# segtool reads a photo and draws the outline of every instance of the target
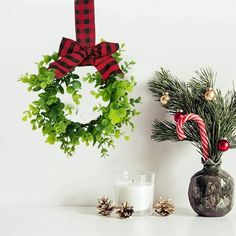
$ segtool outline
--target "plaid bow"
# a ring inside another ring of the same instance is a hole
[[[94,0],[75,0],[75,15],[76,33],[76,37],[77,41],[71,40],[73,39],[63,38],[60,45],[59,52],[60,59],[50,64],[49,68],[55,69],[56,78],[61,78],[71,71],[77,66],[86,66],[90,65],[95,66],[100,73],[103,79],[106,80],[110,77],[111,74],[123,74],[119,67],[116,61],[112,56],[119,48],[119,44],[115,43],[103,42],[95,45],[95,33],[94,10]]]
[[[118,74],[122,72],[114,58],[111,55],[119,49],[119,44],[115,43],[103,42],[91,47],[82,47],[75,41],[67,38],[63,38],[60,45],[59,53],[60,59],[50,64],[50,68],[54,68],[55,70],[56,78],[60,78],[64,76],[69,72],[73,70],[77,66],[84,66],[91,65],[95,66],[102,76],[104,80],[108,79],[111,74],[116,73]]]

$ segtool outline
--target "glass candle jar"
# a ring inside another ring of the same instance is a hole
[[[155,175],[154,173],[150,172],[141,171],[135,172],[122,171],[115,173],[115,182],[114,201],[117,206],[120,206],[122,202],[128,202],[129,205],[134,207],[134,212],[138,214],[145,214],[150,212],[153,206],[154,189]]]

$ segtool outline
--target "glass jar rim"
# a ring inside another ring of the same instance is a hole
[[[121,171],[118,171],[114,172],[114,176],[153,176],[154,178],[155,174],[155,173],[151,171],[132,171],[125,170]]]

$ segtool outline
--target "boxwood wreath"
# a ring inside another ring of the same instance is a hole
[[[59,56],[56,52],[52,55],[43,56],[43,60],[38,63],[38,74],[26,74],[20,77],[20,81],[24,83],[28,84],[28,91],[38,92],[38,100],[33,101],[28,107],[23,116],[23,121],[29,120],[32,125],[33,130],[41,129],[43,135],[46,136],[46,143],[52,144],[59,143],[62,150],[70,157],[75,152],[76,148],[81,142],[89,146],[90,144],[95,145],[100,149],[102,157],[108,156],[108,147],[114,147],[114,139],[123,136],[127,141],[129,138],[121,129],[123,125],[127,125],[134,129],[134,124],[131,120],[132,117],[140,114],[135,108],[136,104],[141,102],[141,98],[129,98],[129,94],[136,84],[135,80],[133,76],[128,80],[120,79],[121,75],[111,75],[109,79],[104,82],[99,72],[89,73],[82,79],[73,70],[65,76],[60,79],[55,79],[55,74],[54,69],[48,69],[47,66],[52,62],[58,60]],[[74,114],[75,110],[72,106],[64,104],[58,96],[58,94],[63,94],[66,92],[71,95],[75,105],[79,105],[82,97],[80,93],[82,86],[82,81],[95,84],[98,92],[91,90],[91,94],[97,99],[101,97],[104,102],[108,102],[107,107],[100,104],[93,107],[93,111],[100,111],[100,116],[96,119],[86,123],[75,122],[69,119],[68,116]],[[135,61],[123,61],[122,54],[124,51],[124,44],[122,44],[119,50],[112,55],[117,61],[121,63],[121,69],[126,75]]]

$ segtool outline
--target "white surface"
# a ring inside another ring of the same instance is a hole
[[[20,74],[27,72],[35,72],[36,68],[34,62],[39,60],[42,54],[46,54],[58,50],[59,44],[62,37],[75,38],[74,29],[73,0],[13,0],[9,1],[1,1],[0,14],[0,63],[1,75],[0,98],[1,109],[0,114],[0,205],[7,205],[93,205],[100,196],[113,194],[113,173],[118,170],[150,170],[156,173],[156,183],[155,198],[160,196],[172,198],[177,206],[188,206],[187,191],[188,183],[192,175],[201,168],[199,155],[189,143],[176,144],[172,143],[156,143],[150,140],[151,122],[156,118],[165,119],[165,112],[153,99],[146,86],[147,80],[151,77],[153,72],[161,67],[169,68],[171,72],[186,80],[192,76],[194,70],[202,66],[211,66],[218,74],[217,86],[225,90],[232,87],[231,81],[236,79],[236,0],[137,0],[96,0],[97,42],[102,37],[109,41],[120,42],[124,41],[127,45],[126,59],[134,59],[138,62],[132,73],[136,76],[138,83],[134,96],[143,96],[143,103],[138,108],[143,114],[134,120],[137,127],[129,142],[121,140],[116,142],[116,150],[110,150],[111,158],[101,159],[97,150],[93,148],[80,147],[74,159],[67,159],[57,147],[45,144],[40,132],[32,132],[30,125],[21,121],[21,114],[26,108],[29,102],[35,98],[34,94],[27,93],[24,85],[16,81]],[[142,226],[145,230],[141,231],[139,223],[134,228],[131,222],[142,220],[133,218],[129,223],[113,220],[106,220],[92,216],[85,217],[95,219],[96,224],[103,222],[103,231],[105,231],[105,225],[122,224],[123,230],[129,225],[131,231],[141,232],[148,232],[151,222],[161,221],[160,226],[152,229],[157,232],[163,229],[177,231],[190,232],[191,228],[199,228],[195,222],[204,220],[196,218],[188,218],[189,228],[183,228],[185,223],[179,218],[178,224],[173,223],[176,219],[170,217],[167,221],[174,224],[172,228],[166,225],[166,220],[154,218],[150,221],[146,221]],[[236,156],[235,151],[229,151],[223,156],[224,162],[223,168],[236,177]],[[81,112],[84,118],[88,117],[87,109],[91,108],[93,104],[88,104],[89,99],[85,99]],[[72,231],[62,221],[57,225],[55,220],[52,232],[57,228]],[[43,227],[48,224],[41,213],[42,219],[37,223]],[[83,229],[87,228],[74,218],[73,223],[75,229],[78,224]],[[25,217],[26,222],[32,220],[30,210]],[[33,226],[24,225],[25,229],[32,230]],[[230,224],[226,218],[222,221],[225,225]],[[67,212],[69,218],[76,213]],[[210,220],[203,223],[206,228]],[[21,221],[20,212],[16,213]],[[81,69],[80,75],[86,71]],[[63,220],[63,215],[58,217]],[[230,226],[225,228],[230,231]],[[52,219],[55,213],[51,213]]]
[[[236,215],[232,213],[225,217],[221,218],[211,218],[197,217],[190,210],[180,209],[173,215],[168,217],[161,217],[152,215],[148,216],[133,216],[127,219],[121,219],[113,217],[103,217],[96,214],[96,209],[94,208],[57,207],[47,207],[43,208],[35,207],[29,207],[4,208],[0,208],[0,236],[79,236],[90,236],[94,235],[99,236],[144,236],[142,235],[153,236],[159,235],[162,236],[200,236],[232,236],[236,235]]]

